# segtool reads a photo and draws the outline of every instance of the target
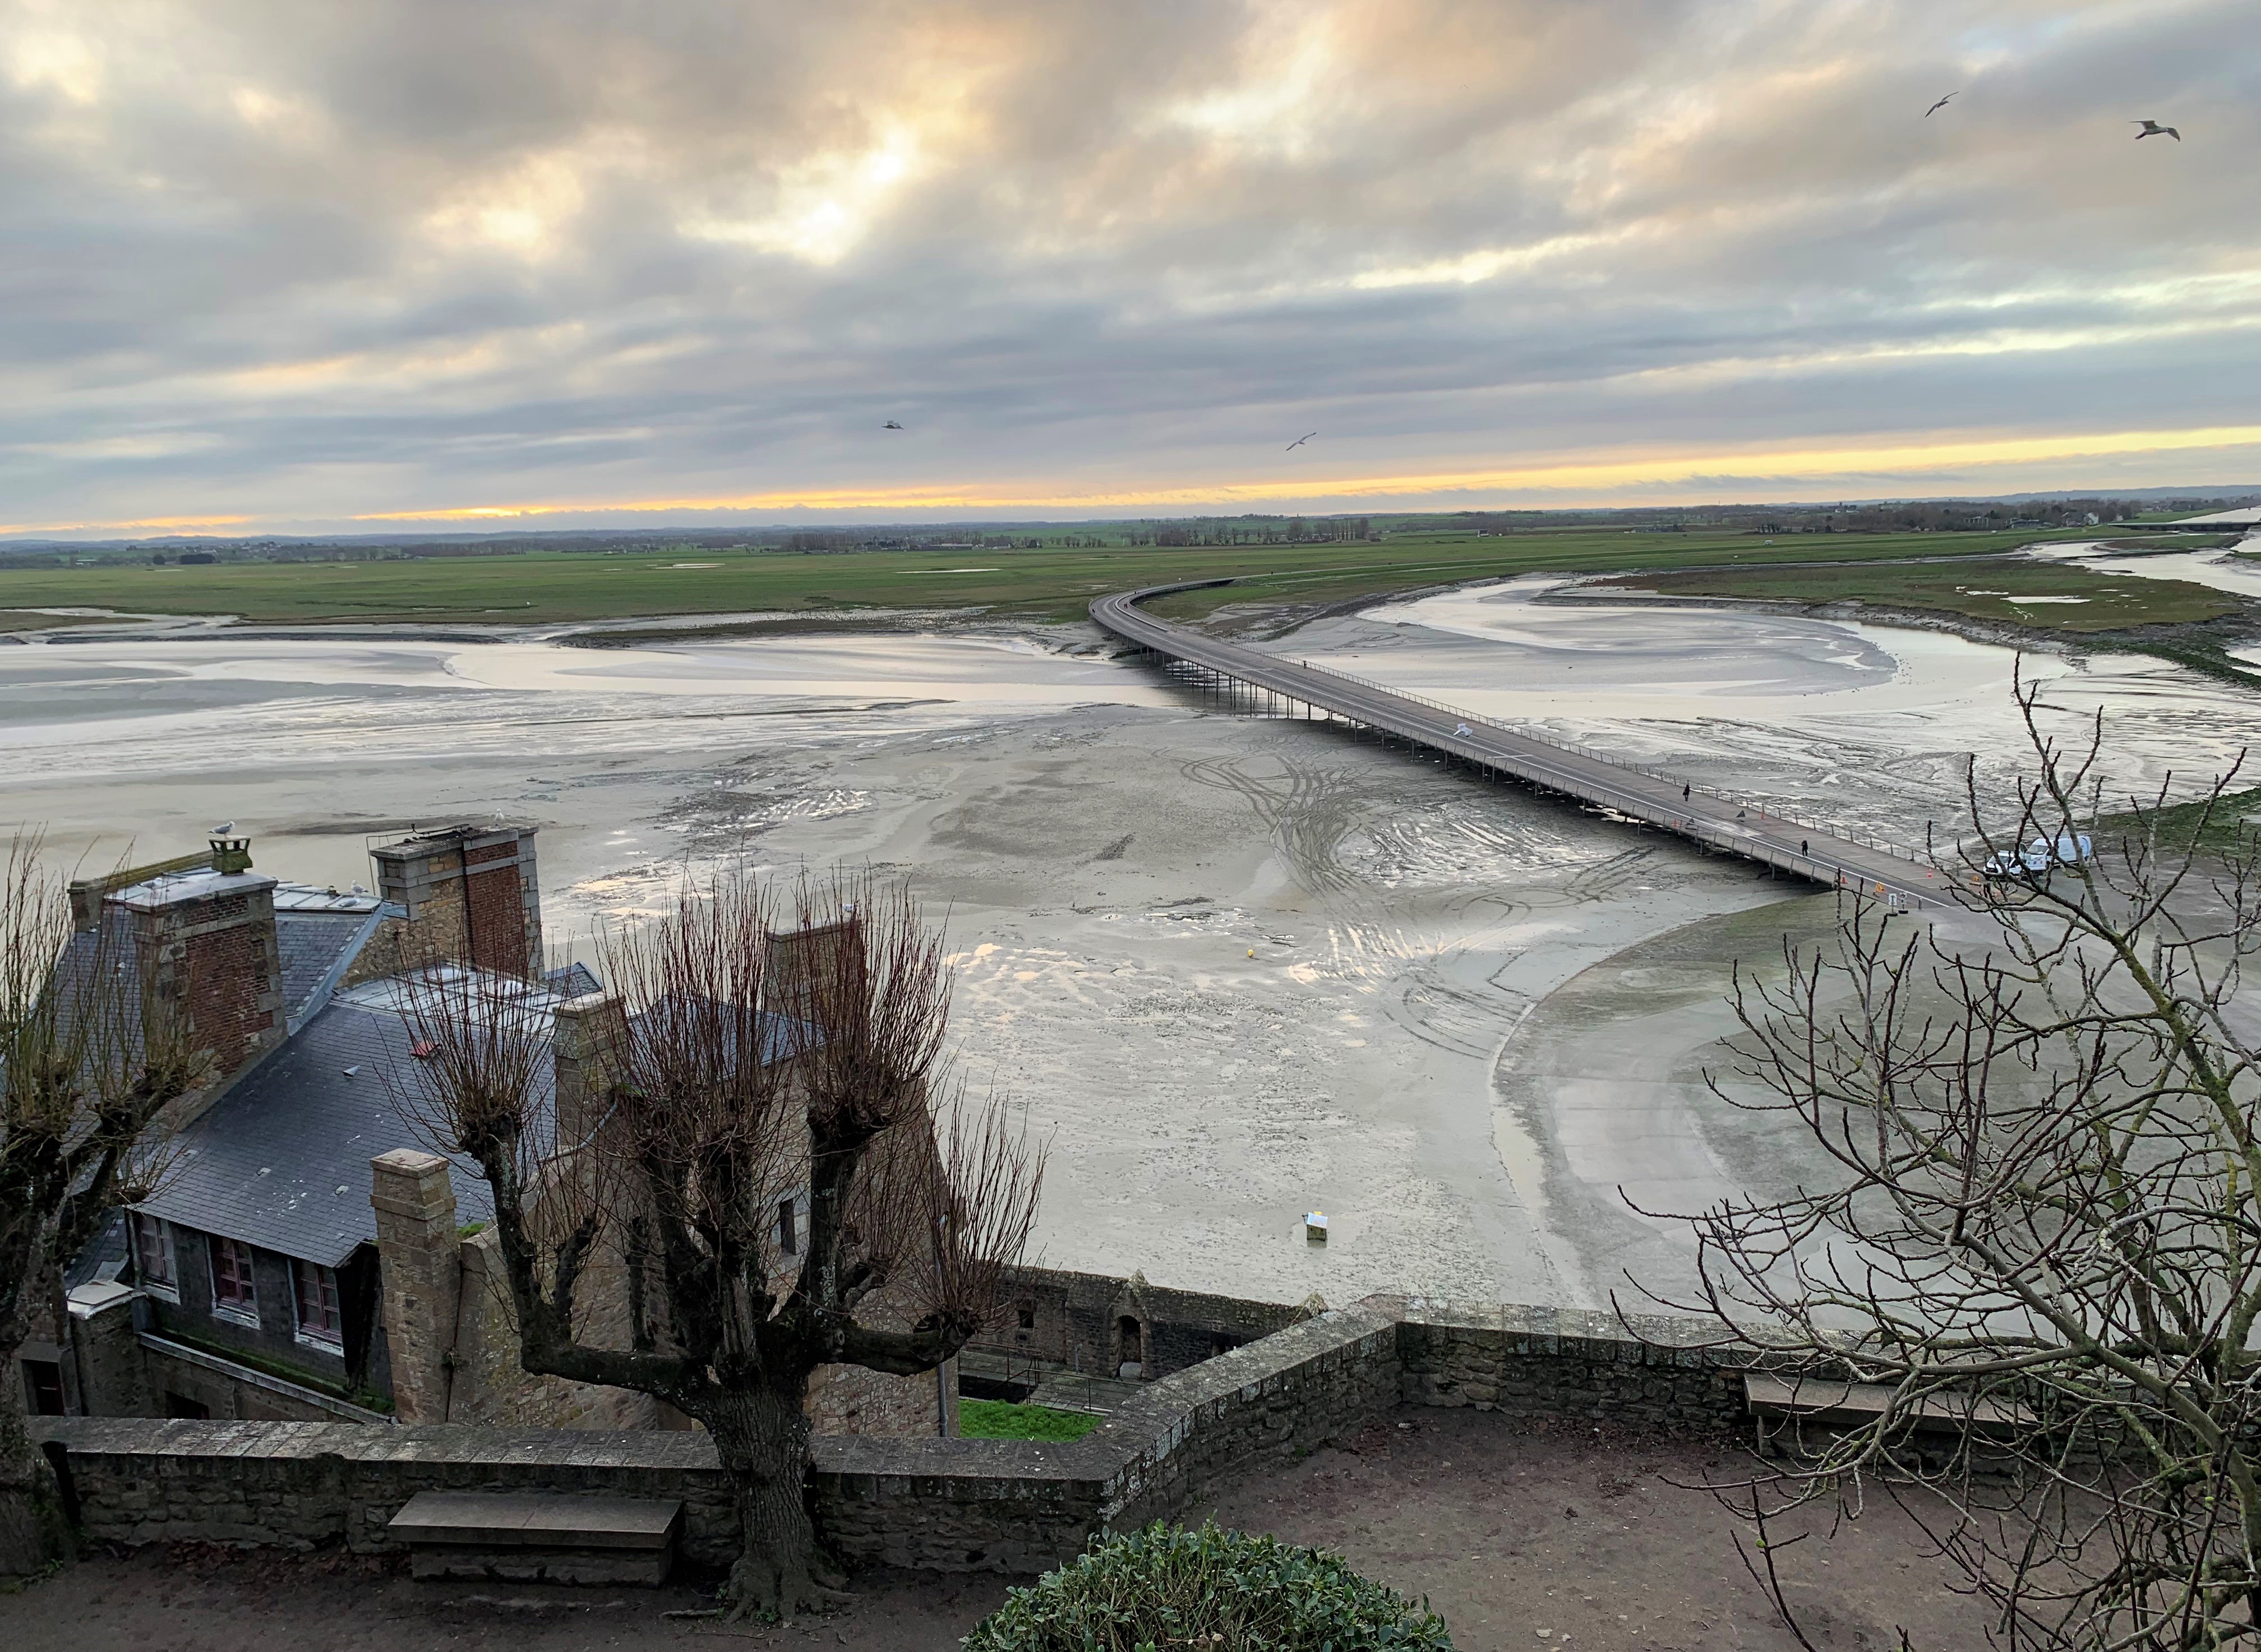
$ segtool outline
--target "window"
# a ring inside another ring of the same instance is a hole
[[[143,1288],[176,1301],[174,1248],[169,1225],[152,1216],[135,1211],[132,1216],[136,1277]]]
[[[1023,1301],[1016,1305],[1018,1328],[1023,1331],[1034,1330],[1036,1322],[1035,1308],[1032,1302]]]
[[[301,1337],[336,1346],[342,1340],[334,1269],[296,1259],[292,1262],[297,1307],[297,1327]]]
[[[213,1311],[218,1315],[258,1323],[258,1311],[251,1247],[235,1240],[212,1235],[210,1244]]]
[[[780,1251],[787,1255],[797,1254],[799,1249],[795,1215],[795,1202],[790,1198],[781,1202],[779,1207],[777,1223],[778,1241]]]

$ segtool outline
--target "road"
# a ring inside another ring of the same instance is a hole
[[[1913,853],[1724,795],[1659,767],[1626,764],[1455,707],[1306,662],[1283,658],[1182,628],[1144,611],[1138,604],[1167,593],[1232,583],[1224,579],[1152,586],[1101,597],[1089,606],[1093,621],[1118,638],[1246,690],[1260,692],[1593,804],[1615,814],[1675,833],[1713,851],[1734,854],[1826,886],[1842,887],[1911,908],[1948,900],[1939,873]]]

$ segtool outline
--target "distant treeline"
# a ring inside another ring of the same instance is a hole
[[[1538,512],[1469,512],[1451,520],[1460,531],[1501,535],[1561,530],[1574,526],[1615,527],[1629,531],[1780,534],[1989,531],[2023,526],[2052,528],[2098,526],[2126,521],[2148,514],[2171,515],[2230,509],[2251,501],[2236,498],[2131,499],[2098,496],[2042,501],[1942,500],[1687,508],[1645,508],[1587,513]]]
[[[1654,506],[1583,510],[1511,510],[1356,516],[1238,515],[1080,523],[904,524],[800,530],[780,527],[702,529],[519,531],[412,540],[357,535],[331,539],[246,538],[133,542],[22,542],[0,549],[0,570],[134,564],[341,563],[503,557],[535,552],[591,555],[739,554],[834,555],[872,550],[918,554],[1358,542],[1403,534],[1520,534],[1585,528],[1623,531],[1781,534],[1998,530],[2013,527],[2103,526],[2148,517],[2196,514],[2261,503],[2261,493],[2105,496],[2029,500],[1984,499],[1760,506]]]

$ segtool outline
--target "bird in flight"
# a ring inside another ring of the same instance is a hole
[[[2136,140],[2154,135],[2166,135],[2175,139],[2178,142],[2181,141],[2179,132],[2172,127],[2162,126],[2150,119],[2129,124],[2138,124],[2143,129],[2135,135]]]
[[[1942,108],[1956,96],[1958,92],[1950,92],[1937,101],[1926,111],[1923,118],[1927,119]]]
[[[1291,451],[1303,444],[1319,433],[1313,431],[1288,444],[1285,450]]]
[[[881,428],[890,430],[901,430],[904,428],[899,422],[890,420],[883,424]]]

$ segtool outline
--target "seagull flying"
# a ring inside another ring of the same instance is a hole
[[[1313,431],[1288,444],[1285,450],[1291,451],[1303,444],[1319,433]]]
[[[2178,142],[2181,141],[2179,132],[2172,127],[2162,126],[2150,119],[2129,124],[2137,124],[2143,128],[2135,136],[2137,140],[2154,135],[2166,135],[2175,139]]]
[[[904,428],[899,422],[890,420],[883,424],[881,428],[890,430],[901,430]]]
[[[1956,92],[1950,92],[1937,101],[1926,111],[1924,118],[1927,119],[1948,104],[1952,98],[1959,94]]]

